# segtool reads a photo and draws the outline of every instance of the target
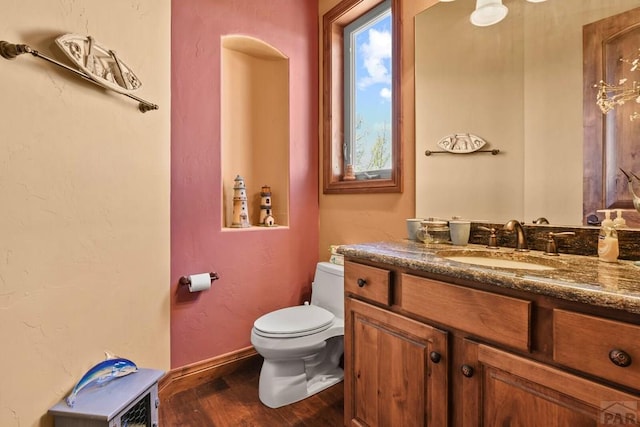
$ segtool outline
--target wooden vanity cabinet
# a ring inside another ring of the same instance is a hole
[[[640,368],[640,326],[601,318],[588,309],[589,315],[573,310],[553,306],[553,300],[523,293],[487,290],[427,278],[408,270],[382,264],[367,264],[346,260],[345,265],[345,426],[462,426],[467,427],[522,426],[569,427],[619,425],[640,425],[640,401],[638,375]],[[637,362],[626,367],[613,364],[609,354],[612,349]]]
[[[438,329],[348,297],[345,308],[348,318],[345,325],[345,377],[349,377],[345,384],[345,423],[349,426],[444,426],[447,422],[447,364],[447,333]]]
[[[481,344],[469,340],[464,343],[469,347],[466,354],[470,356],[466,365],[467,371],[452,372],[462,383],[464,411],[462,425],[470,427],[483,426],[513,426],[578,427],[616,425],[638,425],[637,410],[638,397],[578,376],[539,362],[504,351],[492,346]]]
[[[389,271],[350,263],[345,269],[345,286],[348,292],[361,298],[372,298],[365,302],[348,296],[345,301],[345,425],[377,427],[390,426],[443,426],[447,425],[448,409],[447,377],[448,373],[447,333],[431,326],[392,312],[375,304],[380,302],[378,288],[389,289]],[[388,293],[383,302],[388,302]]]

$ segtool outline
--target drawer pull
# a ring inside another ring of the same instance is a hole
[[[622,367],[626,367],[631,366],[632,360],[629,354],[622,350],[614,349],[609,352],[609,357],[612,363],[613,363],[617,366]]]
[[[361,288],[365,286],[366,284],[366,280],[362,278],[358,278],[357,281],[358,286]]]
[[[433,351],[430,354],[430,358],[433,363],[437,364],[440,362],[441,358],[441,354],[437,352]]]
[[[461,369],[462,373],[465,377],[470,378],[474,375],[474,371],[473,367],[470,366],[465,364],[466,365],[462,365]]]

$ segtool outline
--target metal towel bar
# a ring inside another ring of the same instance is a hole
[[[76,74],[90,82],[104,88],[103,86],[96,82],[88,75],[83,72],[68,66],[56,60],[46,56],[40,53],[36,50],[25,44],[13,44],[6,41],[0,41],[0,54],[3,58],[11,60],[21,54],[28,53],[36,57],[40,58]],[[139,102],[139,109],[142,113],[152,110],[158,110],[158,105],[152,103],[144,100],[134,95],[127,93],[121,93],[124,95]]]

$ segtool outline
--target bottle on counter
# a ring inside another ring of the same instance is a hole
[[[621,209],[616,209],[616,217],[613,221],[614,228],[619,229],[623,228],[627,228],[626,220],[623,218],[622,214],[623,210]]]
[[[616,229],[613,220],[610,219],[611,210],[599,210],[598,212],[605,212],[605,218],[602,222],[598,240],[598,255],[600,260],[606,262],[617,262],[619,254],[618,237]]]

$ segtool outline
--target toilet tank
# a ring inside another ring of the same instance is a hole
[[[344,318],[344,268],[343,266],[327,262],[319,262],[317,265],[314,280],[312,284],[311,304],[322,307],[330,311],[336,316],[340,318]]]

